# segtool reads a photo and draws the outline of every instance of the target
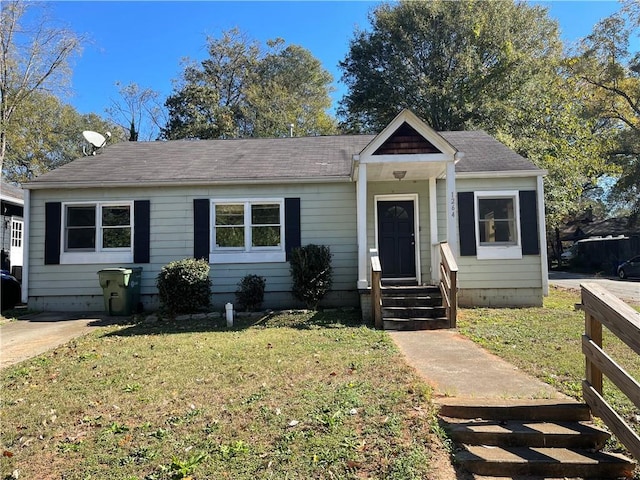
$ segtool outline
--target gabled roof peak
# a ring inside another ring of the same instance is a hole
[[[385,127],[361,153],[360,156],[392,154],[428,154],[437,153],[453,157],[457,151],[446,139],[408,109],[404,109]]]

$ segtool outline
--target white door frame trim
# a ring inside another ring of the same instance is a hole
[[[419,202],[419,197],[418,193],[405,194],[384,194],[374,195],[374,221],[375,247],[378,252],[380,253],[378,235],[378,208],[377,206],[379,201],[390,201],[397,200],[406,201],[408,200],[413,202],[414,206],[414,230],[415,264],[416,280],[420,285],[422,276],[421,271],[420,244]]]

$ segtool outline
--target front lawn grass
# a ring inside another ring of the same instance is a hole
[[[17,470],[20,478],[57,479],[247,479],[266,478],[288,479],[353,478],[416,479],[431,478],[431,457],[444,454],[429,427],[435,423],[430,390],[406,364],[386,333],[359,326],[359,312],[281,314],[229,330],[212,320],[112,326],[1,372],[2,392],[0,418],[3,455],[0,460],[3,480]]]
[[[477,308],[460,310],[457,325],[460,332],[494,353],[526,372],[553,386],[567,395],[582,401],[582,380],[585,375],[585,360],[581,348],[581,337],[585,331],[584,312],[575,309],[575,304],[580,303],[580,291],[550,287],[550,294],[544,301],[543,308]],[[603,332],[603,349],[636,379],[640,381],[640,357],[604,327]],[[610,382],[605,378],[604,393],[606,400],[632,425],[638,425],[638,412],[633,404]]]

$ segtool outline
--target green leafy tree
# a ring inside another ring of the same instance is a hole
[[[60,90],[67,85],[70,73],[69,62],[79,52],[82,39],[70,30],[58,27],[46,15],[46,10],[42,4],[20,0],[2,1],[0,16],[0,165],[4,171],[4,163],[9,141],[7,135],[8,129],[19,130],[18,126],[12,124],[16,115],[26,116],[21,112],[32,96],[40,92],[50,92]],[[26,15],[29,8],[33,8],[33,15]]]
[[[188,62],[179,81],[175,82],[174,93],[167,98],[168,122],[161,135],[166,139],[257,137],[288,135],[292,123],[297,134],[320,134],[333,133],[335,129],[334,121],[326,112],[330,105],[330,92],[331,76],[309,52],[301,47],[293,45],[285,47],[283,40],[268,41],[265,52],[256,41],[251,41],[236,28],[223,33],[222,38],[207,38],[209,57],[200,63]]]
[[[577,53],[569,62],[571,72],[591,95],[590,102],[592,114],[609,133],[614,136],[615,141],[608,152],[611,164],[619,169],[619,174],[611,192],[610,198],[614,203],[628,207],[635,215],[640,214],[640,52],[632,50],[632,37],[640,35],[640,3],[628,1],[620,11],[598,22],[590,35],[583,39]]]
[[[93,114],[80,115],[71,105],[62,104],[56,96],[34,91],[28,98],[22,101],[20,109],[16,110],[6,131],[7,145],[5,160],[3,164],[3,176],[10,182],[23,183],[73,160],[83,155],[83,147],[87,144],[80,133],[85,130],[91,130],[102,132],[110,131],[114,133],[108,143],[113,143],[123,139],[123,132],[116,126]]]
[[[348,54],[341,64],[343,79],[349,90],[340,103],[339,114],[346,128],[353,131],[379,132],[403,108],[410,109],[437,130],[483,129],[549,173],[545,178],[545,206],[548,231],[553,233],[567,215],[577,211],[585,195],[596,187],[598,179],[613,170],[606,160],[606,150],[611,144],[610,136],[590,111],[590,92],[568,75],[557,24],[543,7],[508,0],[490,2],[471,0],[453,2],[436,0],[428,2],[402,1],[398,3],[381,5],[371,14],[371,29],[356,32]]]
[[[282,39],[266,42],[272,51],[264,56],[259,63],[256,78],[248,87],[246,91],[248,124],[252,129],[251,136],[288,137],[292,128],[295,135],[302,136],[335,133],[334,120],[326,113],[332,104],[329,96],[332,77],[311,54],[308,50],[296,45],[285,46]]]
[[[552,69],[562,52],[556,22],[550,19],[543,8],[510,1],[452,1],[435,0],[427,2],[402,1],[396,4],[382,4],[370,15],[371,29],[356,31],[347,56],[340,64],[348,91],[340,103],[339,114],[348,130],[379,132],[402,108],[409,108],[437,130],[457,130],[494,121],[522,95],[527,95],[529,86]]]

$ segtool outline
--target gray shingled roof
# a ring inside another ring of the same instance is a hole
[[[481,131],[453,131],[439,133],[444,138],[459,151],[464,153],[463,157],[456,165],[456,173],[470,173],[516,171],[541,171],[532,162],[518,154],[485,132]]]
[[[106,147],[96,155],[83,157],[35,179],[30,185],[42,187],[46,184],[84,184],[107,185],[111,183],[186,183],[272,181],[292,182],[303,179],[348,179],[352,170],[352,156],[360,152],[374,139],[375,135],[340,135],[330,136],[259,139],[208,140],[152,142],[122,142]],[[443,132],[442,136],[457,149],[465,154],[456,167],[457,172],[490,172],[520,170],[538,170],[533,164],[483,132]]]
[[[4,181],[2,181],[0,187],[2,199],[16,199],[23,200],[24,196],[23,190],[19,187],[15,186]]]

